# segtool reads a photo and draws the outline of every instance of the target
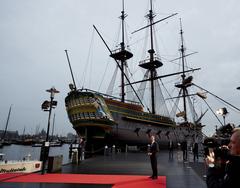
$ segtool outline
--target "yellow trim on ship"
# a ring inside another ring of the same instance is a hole
[[[138,118],[131,117],[127,116],[125,116],[125,118],[134,120],[138,121],[142,121],[143,122],[156,124],[163,125],[164,124],[172,127],[176,127],[174,125],[167,123],[160,123],[155,121],[151,121]]]
[[[88,123],[85,124],[73,123],[73,127],[91,127],[89,126],[94,127],[100,127],[104,129],[105,130],[110,130],[113,128],[109,125],[97,124],[86,124]]]
[[[120,110],[120,111],[112,110],[112,109],[110,110],[111,112],[116,112],[116,113],[119,113],[127,116],[126,117],[129,117],[129,120],[131,117],[133,119],[139,120],[139,121],[142,120],[142,121],[151,122],[151,123],[155,123],[155,124],[166,124],[173,127],[175,127],[175,125],[166,122],[161,122],[161,123],[157,121],[154,121],[154,120],[161,120],[161,117],[162,119],[167,118],[160,115],[158,115],[159,119],[151,118],[151,116],[148,116],[148,114],[146,112],[141,112],[141,111],[135,111],[135,113],[138,113],[141,114],[141,118],[137,118],[137,115],[134,114],[132,117],[129,116],[129,113],[126,112],[124,112]],[[151,120],[144,120],[143,118],[151,119]],[[122,108],[122,107],[116,107],[114,106],[114,108]],[[123,109],[126,109],[126,108],[123,108]],[[153,120],[152,122],[151,120]],[[136,117],[136,118],[135,118]]]

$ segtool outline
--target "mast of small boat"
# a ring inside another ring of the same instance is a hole
[[[4,132],[2,137],[2,141],[4,141],[6,134],[9,122],[11,112],[12,104],[9,109],[8,115],[6,123]]]
[[[22,141],[26,140],[25,139],[25,125],[23,130],[22,137]]]

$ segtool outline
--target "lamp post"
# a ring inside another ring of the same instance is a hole
[[[227,109],[224,107],[219,109],[215,112],[218,114],[223,116],[223,125],[226,125],[225,120],[225,118],[228,113]]]
[[[50,122],[52,109],[56,107],[58,102],[53,100],[54,98],[55,93],[59,93],[60,92],[53,87],[47,90],[46,91],[50,93],[50,101],[47,101],[47,100],[42,103],[42,107],[41,105],[43,111],[47,111],[49,112],[48,119],[47,133],[45,142],[43,144],[41,149],[41,153],[40,160],[42,160],[42,174],[44,174],[46,161],[48,157],[49,151],[49,145],[50,147],[49,140],[49,136]]]

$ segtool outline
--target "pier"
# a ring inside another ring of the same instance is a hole
[[[38,173],[25,175],[19,174],[12,174],[8,175],[0,174],[0,186],[7,188],[13,187],[36,188],[40,187],[48,188],[57,187],[66,188],[85,187],[89,188],[121,187],[136,187],[134,186],[143,187],[174,188],[207,188],[204,177],[206,171],[204,165],[203,158],[200,157],[199,161],[193,163],[193,156],[189,152],[188,161],[183,162],[182,157],[182,152],[175,149],[173,159],[169,158],[168,150],[161,150],[158,155],[158,180],[153,180],[148,178],[152,173],[150,164],[150,160],[146,153],[140,152],[116,153],[109,155],[96,156],[82,161],[78,164],[66,164],[62,166],[61,172],[52,174],[52,173],[41,175]]]

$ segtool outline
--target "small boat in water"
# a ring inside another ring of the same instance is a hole
[[[49,146],[52,147],[60,147],[64,144],[60,141],[51,141],[50,143],[49,141]],[[40,142],[32,144],[32,147],[42,147],[42,146],[44,142]]]
[[[0,153],[0,174],[3,173],[28,173],[40,171],[42,167],[42,161],[36,160],[31,160],[31,155],[29,154],[22,160],[10,160],[4,159],[4,156],[6,156],[2,153]]]

